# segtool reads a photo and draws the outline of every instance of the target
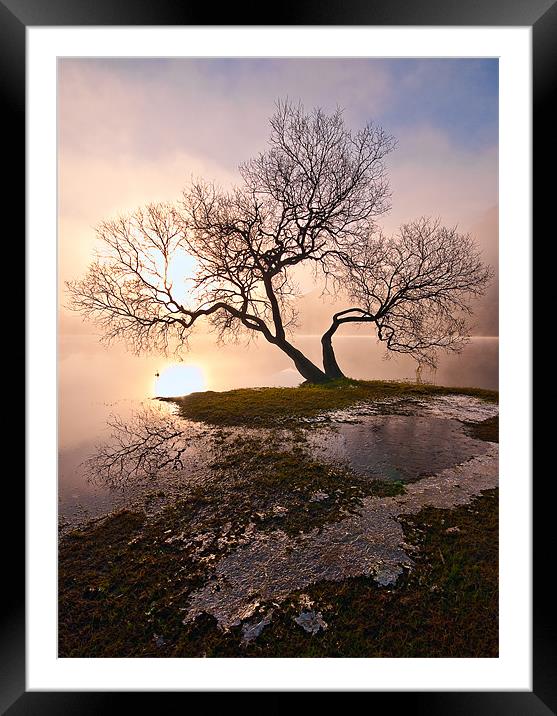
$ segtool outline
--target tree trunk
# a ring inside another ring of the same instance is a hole
[[[352,307],[334,314],[331,325],[321,338],[323,357],[323,364],[326,375],[329,380],[332,380],[345,377],[338,364],[335,355],[332,344],[332,338],[340,325],[346,323],[361,323],[376,322],[379,314],[374,315],[367,311],[357,307]]]
[[[323,358],[323,364],[326,376],[330,379],[336,379],[345,377],[340,368],[337,362],[332,343],[332,338],[338,327],[338,323],[333,322],[331,326],[321,338]]]
[[[305,379],[311,383],[321,383],[326,382],[329,378],[322,370],[306,357],[296,348],[286,340],[275,340],[275,344],[291,358],[296,368]]]

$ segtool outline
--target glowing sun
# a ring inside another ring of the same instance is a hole
[[[173,365],[164,369],[157,378],[154,391],[156,396],[161,397],[173,397],[182,396],[194,392],[204,390],[206,386],[205,376],[201,368],[195,365]]]

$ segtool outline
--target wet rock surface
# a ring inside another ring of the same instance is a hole
[[[309,611],[302,611],[298,616],[293,619],[299,625],[307,632],[311,634],[315,634],[322,630],[329,628],[322,616],[321,612]]]
[[[482,455],[408,485],[405,495],[387,498],[364,498],[362,507],[339,522],[294,539],[279,530],[269,534],[255,533],[250,541],[220,561],[210,582],[191,595],[185,622],[191,621],[204,612],[212,614],[224,629],[235,623],[252,600],[281,602],[291,593],[320,580],[340,580],[356,576],[371,575],[379,585],[393,584],[405,568],[411,568],[412,562],[404,547],[403,532],[396,518],[401,515],[415,514],[425,507],[449,508],[466,504],[483,490],[494,488],[498,483],[498,445],[488,444],[487,450]]]
[[[273,610],[271,609],[262,619],[250,622],[245,622],[242,626],[242,641],[245,643],[250,643],[260,636],[266,626],[270,624],[272,620]]]
[[[380,586],[392,586],[404,571],[412,569],[413,561],[399,519],[428,507],[445,509],[468,504],[475,496],[498,485],[498,444],[472,437],[465,427],[498,416],[498,406],[472,397],[455,395],[421,400],[405,398],[362,404],[307,421],[299,429],[217,428],[194,424],[171,415],[154,415],[158,423],[136,422],[133,431],[123,433],[138,442],[153,435],[168,435],[169,451],[165,451],[165,439],[158,443],[145,464],[148,468],[128,484],[118,484],[119,499],[138,506],[149,516],[156,515],[178,499],[188,498],[182,523],[160,537],[165,549],[178,550],[198,571],[199,581],[180,606],[184,625],[192,624],[202,614],[211,615],[224,631],[237,627],[245,645],[257,640],[272,620],[273,611],[295,592],[322,581],[337,582],[354,577],[371,577]],[[295,622],[310,635],[328,627],[316,606],[301,603]],[[383,480],[398,488],[380,497],[373,487]],[[70,527],[79,523],[69,519]]]
[[[405,397],[395,397],[369,402],[363,402],[345,409],[333,411],[322,417],[337,423],[361,422],[361,417],[393,414],[420,417],[428,416],[463,421],[479,422],[498,415],[498,405],[468,395],[440,395],[432,398],[424,399]]]

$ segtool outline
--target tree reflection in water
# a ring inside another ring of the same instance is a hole
[[[95,453],[84,461],[84,467],[87,479],[94,484],[101,484],[114,489],[124,488],[131,479],[135,481],[154,478],[163,470],[180,470],[184,468],[183,458],[186,452],[192,445],[195,430],[188,430],[190,424],[169,413],[167,407],[143,406],[129,417],[111,415],[107,422],[110,433],[109,439],[96,447]]]

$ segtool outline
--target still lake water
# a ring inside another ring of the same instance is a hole
[[[128,418],[144,403],[156,396],[156,373],[160,373],[177,361],[153,356],[138,358],[117,347],[108,350],[100,345],[96,336],[88,334],[61,334],[59,342],[59,517],[72,521],[95,516],[133,500],[133,491],[116,493],[100,486],[87,483],[82,464],[108,436],[107,420],[112,413]],[[282,353],[264,342],[243,346],[216,347],[212,336],[198,336],[192,344],[192,350],[183,356],[184,365],[197,366],[203,375],[202,389],[223,390],[240,387],[297,385],[300,381],[299,376]],[[442,385],[498,388],[498,338],[474,338],[460,355],[442,356],[435,376],[424,374],[423,379]],[[383,349],[367,336],[339,336],[334,342],[340,364],[348,375],[362,379],[415,380],[415,363],[407,357],[396,357],[385,361]],[[319,357],[319,336],[297,336],[295,342],[308,356],[317,361]]]

